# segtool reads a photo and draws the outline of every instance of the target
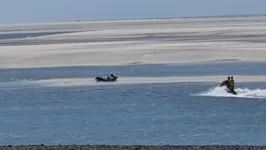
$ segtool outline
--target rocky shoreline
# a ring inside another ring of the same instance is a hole
[[[138,145],[123,145],[119,146],[111,145],[54,145],[50,146],[46,145],[35,145],[15,146],[10,145],[6,146],[0,146],[0,150],[49,150],[97,150],[112,150],[140,150],[242,150],[240,149],[247,150],[255,150],[259,149],[262,150],[266,150],[266,146],[240,146],[236,145],[232,146],[225,146],[215,145],[207,146],[209,145],[203,146],[172,146],[168,145],[162,146],[152,146],[144,145],[146,146]]]

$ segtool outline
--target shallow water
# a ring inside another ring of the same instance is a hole
[[[191,76],[214,75],[225,75],[225,80],[227,76],[236,75],[266,75],[266,68],[265,70],[266,62],[255,63],[239,62],[229,62],[225,63],[217,62],[212,62],[214,63],[184,65],[180,64],[172,64],[138,65],[117,66],[113,67],[106,66],[98,67],[67,67],[45,68],[38,68],[16,69],[0,69],[0,82],[19,80],[38,80],[43,79],[66,78],[81,78],[86,77],[105,76],[110,73],[114,73],[121,77],[151,77],[174,76]]]
[[[193,96],[191,95],[205,91],[216,85],[210,84],[204,84],[200,85],[192,84],[146,84],[145,86],[141,85],[105,86],[80,87],[72,88],[34,88],[18,89],[14,90],[10,89],[1,90],[1,94],[0,125],[1,129],[0,136],[0,144],[91,144],[259,144],[264,144],[266,141],[264,128],[266,124],[266,119],[265,115],[266,103],[265,99],[200,96]],[[256,86],[251,84],[247,84],[242,87],[251,87]],[[262,84],[259,86],[266,86]]]
[[[168,84],[147,84],[96,86],[68,87],[31,87],[33,86],[15,88],[6,86],[0,87],[0,99],[1,103],[0,108],[0,145],[15,144],[13,145],[28,144],[145,144],[143,145],[152,144],[160,145],[171,144],[216,144],[263,145],[266,141],[266,130],[264,130],[266,123],[265,111],[266,107],[266,83],[255,83],[237,84],[237,88],[242,91],[249,92],[238,97],[232,96],[228,96],[227,93],[221,93],[221,89],[216,88],[217,84],[207,83],[201,84],[189,83]],[[237,64],[214,64],[203,67],[195,66],[167,65],[164,68],[160,66],[142,66],[120,67],[109,68],[105,67],[99,68],[88,68],[84,67],[76,68],[46,69],[21,69],[1,70],[1,82],[8,82],[12,79],[33,79],[35,80],[47,78],[92,76],[100,74],[104,71],[108,72],[114,70],[125,76],[158,76],[163,75],[168,76],[172,75],[187,76],[225,74],[264,74],[266,71],[262,70],[263,63],[243,65]],[[250,71],[245,71],[244,66],[249,66]],[[133,68],[133,72],[126,72]]]
[[[1,31],[0,34],[0,40],[15,39],[23,38],[36,37],[43,36],[52,35],[59,34],[68,33],[72,33],[70,32],[50,32],[34,33],[15,33],[5,34],[1,34]]]

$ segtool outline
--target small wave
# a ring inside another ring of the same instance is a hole
[[[239,94],[235,95],[231,94],[226,92],[225,87],[215,87],[208,90],[208,91],[196,94],[192,94],[195,96],[203,96],[220,97],[230,97],[247,98],[254,98],[265,99],[266,97],[266,89],[255,89],[241,88],[236,88],[235,91]]]

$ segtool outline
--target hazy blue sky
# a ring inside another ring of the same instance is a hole
[[[38,22],[55,22],[60,21],[91,20],[118,19],[154,18],[171,17],[196,16],[226,15],[245,14],[266,14],[266,0],[1,0],[0,11],[0,23],[15,23]]]

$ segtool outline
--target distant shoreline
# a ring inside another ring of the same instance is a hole
[[[123,19],[108,19],[90,20],[79,20],[79,19],[71,21],[63,21],[45,22],[32,22],[14,23],[0,23],[0,27],[4,25],[26,25],[47,24],[55,24],[60,23],[58,24],[65,23],[83,23],[96,22],[94,23],[101,22],[113,22],[130,21],[139,21],[162,20],[171,20],[188,19],[203,19],[228,18],[234,18],[259,17],[265,17],[266,15],[266,14],[244,14],[240,15],[219,15],[201,16],[192,16],[174,17],[167,17],[149,18],[141,18]]]

